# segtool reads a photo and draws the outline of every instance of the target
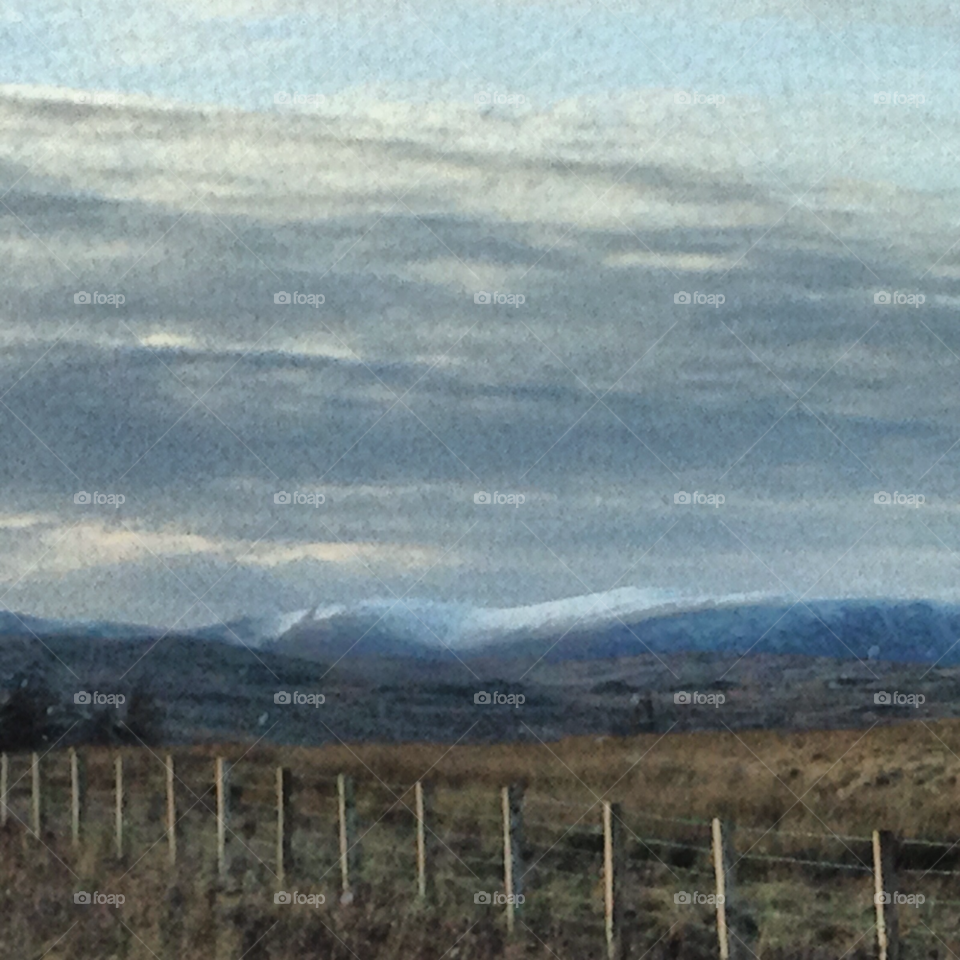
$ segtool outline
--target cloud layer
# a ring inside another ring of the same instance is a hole
[[[93,616],[190,625],[243,613],[406,595],[502,608],[631,586],[689,596],[741,593],[957,597],[958,256],[948,192],[930,193],[856,177],[838,154],[775,158],[778,123],[740,99],[711,107],[677,102],[675,91],[640,91],[632,105],[573,104],[506,117],[460,104],[408,105],[336,98],[296,111],[253,114],[48,90],[6,88],[0,101],[0,246],[10,267],[0,282],[0,605],[51,616]],[[922,509],[874,502],[880,491],[924,495]],[[124,495],[123,505],[74,503],[78,491]],[[674,502],[679,493],[723,494],[722,506]],[[474,502],[480,492],[524,495],[522,505]],[[323,504],[274,502],[279,493],[323,494]],[[274,302],[279,293],[324,298],[320,304]],[[78,292],[124,301],[75,303]],[[820,118],[824,151],[834,128]]]

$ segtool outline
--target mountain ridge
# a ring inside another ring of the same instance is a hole
[[[545,659],[549,661],[611,659],[654,653],[786,654],[844,659],[960,663],[960,605],[929,599],[832,598],[791,602],[778,597],[733,596],[690,600],[630,588],[519,608],[482,608],[425,601],[369,601],[354,605],[320,605],[283,614],[243,617],[198,628],[174,630],[108,621],[55,620],[0,611],[0,637],[31,635],[36,637],[65,636],[94,640],[149,639],[168,636],[256,649],[319,662],[376,657],[441,661],[479,658],[496,660]]]

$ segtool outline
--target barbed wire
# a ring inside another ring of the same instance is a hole
[[[441,813],[436,817],[440,822],[454,824],[459,822],[461,826],[468,823],[494,823],[498,825],[502,825],[502,818],[494,815],[486,814],[471,815],[457,812]],[[533,821],[524,821],[528,823]]]
[[[783,829],[777,826],[757,827],[736,823],[734,831],[773,839],[792,838],[825,842],[872,843],[871,836]],[[239,800],[235,808],[236,814],[254,814],[276,809],[269,797],[267,783],[262,783],[252,773],[239,775],[233,782],[247,793],[247,797]],[[746,853],[740,859],[869,872],[870,866],[782,855]],[[389,783],[375,779],[360,781],[363,791],[372,794],[387,793],[386,806],[405,814],[402,800],[415,790],[417,781],[403,784]],[[526,797],[528,806],[534,808],[542,804],[581,812],[599,812],[601,801],[578,802],[528,790]],[[565,831],[568,835],[598,837],[602,832],[600,824],[589,822],[567,824],[529,817],[524,821],[530,828]],[[645,820],[701,829],[710,826],[709,819],[670,816],[629,808],[623,815],[623,821]],[[464,814],[456,810],[445,813],[435,807],[433,815],[440,824],[495,824],[502,827],[502,818],[492,813]],[[213,756],[176,752],[173,756],[181,771],[190,770],[189,780],[199,779],[200,765],[212,763]],[[710,847],[665,838],[635,836],[639,844],[709,853]],[[950,839],[900,838],[901,845],[942,850],[960,846],[960,840]],[[297,777],[301,786],[339,783],[339,776],[309,771]],[[25,804],[30,794],[29,785],[16,783],[8,789],[7,799],[11,808]],[[960,870],[909,868],[901,871],[907,875],[960,876]],[[476,789],[441,788],[439,792],[443,798],[456,798],[459,794],[476,798]],[[283,765],[249,757],[243,764],[249,770]],[[53,774],[44,781],[55,788],[68,785],[67,777]],[[308,822],[325,818],[324,810],[313,812],[304,810],[298,815]],[[88,788],[88,799],[112,793],[105,783],[101,790],[91,784]],[[213,789],[212,778],[202,777],[202,800]],[[452,839],[459,837],[475,841],[477,836],[456,831],[447,835]],[[109,769],[103,756],[91,763],[89,767]],[[194,815],[208,815],[209,803],[203,801]],[[318,799],[325,801],[332,799],[325,792]]]
[[[743,826],[736,824],[735,828],[736,832],[764,834],[774,837],[795,837],[857,842],[872,843],[872,837],[834,833],[819,833],[808,831],[797,831],[781,830],[776,827],[763,828],[757,827]]]
[[[634,817],[639,817],[643,819],[650,819],[665,822],[672,822],[703,827],[708,827],[712,824],[708,821],[692,818],[684,818],[670,817],[633,810],[629,810],[629,816]]]
[[[454,830],[440,830],[435,833],[445,841],[460,839],[466,840],[472,842],[477,842],[478,839],[483,839],[474,833],[470,833]],[[499,849],[499,838],[493,838],[491,842],[492,846]]]
[[[569,867],[551,863],[548,868],[549,874],[560,873],[568,876],[572,876],[591,883],[599,876],[599,873],[590,871],[581,867]],[[545,872],[541,861],[540,860],[524,869],[523,875],[527,877],[540,876]]]
[[[646,845],[658,845],[709,853],[712,848],[696,845],[688,844],[676,841],[667,840],[655,838],[634,837],[637,841]]]
[[[531,794],[528,801],[539,802],[544,802],[573,809],[588,810],[601,805],[601,801],[596,801],[591,804],[584,804],[567,801],[545,795]]]
[[[524,818],[524,825],[536,826],[554,830],[563,830],[566,835],[574,835],[574,830],[581,834],[598,835],[602,835],[602,827],[598,824],[591,824],[587,823],[583,824],[565,825],[561,823],[550,823],[543,821]]]
[[[738,859],[754,860],[778,862],[786,862],[819,867],[851,870],[872,873],[872,867],[862,864],[845,864],[836,862],[813,860],[783,856],[752,854],[743,854]]]
[[[954,840],[932,841],[921,839],[912,839],[902,838],[899,842],[903,845],[915,845],[933,847],[955,846],[960,845],[960,840]]]

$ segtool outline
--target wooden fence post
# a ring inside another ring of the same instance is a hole
[[[724,852],[724,841],[721,823],[717,817],[712,820],[712,852],[715,874],[716,910],[720,960],[728,960],[730,954],[728,933],[726,919],[726,868]]]
[[[622,931],[621,927],[622,907],[619,887],[621,882],[623,861],[622,836],[622,807],[604,800],[603,807],[604,859],[603,873],[604,877],[605,931],[608,960],[618,960],[622,955]]]
[[[721,960],[749,960],[756,957],[754,949],[757,931],[756,925],[737,895],[734,870],[735,856],[732,843],[733,825],[714,818],[712,822],[712,852],[716,879],[717,919],[717,930]]]
[[[231,764],[219,756],[216,761],[216,791],[217,813],[217,852],[218,874],[221,878],[225,877],[227,872],[226,848],[228,823],[230,813],[229,804],[229,797]]]
[[[233,844],[228,839],[232,810],[231,785],[233,764],[222,757],[217,757],[215,763],[215,782],[217,829],[217,869],[220,887],[215,891],[216,901],[215,910],[216,944],[212,960],[224,960],[240,957],[246,948],[242,947],[243,935],[241,924],[243,913],[240,900],[242,881],[239,877],[230,878]]]
[[[117,859],[122,859],[124,850],[123,832],[124,828],[124,806],[125,802],[124,793],[123,768],[123,758],[119,754],[115,759],[115,843]]]
[[[7,753],[3,752],[0,756],[0,826],[5,826],[8,820],[9,809],[8,796],[9,772],[9,759]]]
[[[515,927],[515,915],[523,894],[524,886],[522,851],[523,829],[523,789],[520,783],[501,788],[504,862],[504,881],[506,900],[506,911],[508,934],[513,934]]]
[[[351,903],[353,899],[353,890],[351,884],[351,874],[359,870],[360,857],[357,842],[357,819],[354,780],[340,773],[337,780],[338,788],[339,830],[342,891],[341,896],[341,903]]]
[[[432,785],[417,781],[415,785],[415,802],[417,841],[418,896],[422,902],[433,898],[434,886],[432,874],[428,872],[428,858],[433,846],[428,837],[429,823],[432,819],[433,807],[433,792]]]
[[[167,754],[166,759],[166,813],[169,861],[172,866],[176,864],[177,854],[177,828],[175,786],[175,775],[174,760],[172,754]]]
[[[283,888],[287,869],[292,865],[292,845],[291,841],[292,827],[292,809],[291,805],[292,779],[291,771],[281,766],[276,769],[277,836],[276,857],[278,887]]]
[[[86,771],[84,761],[75,748],[70,747],[71,789],[71,829],[72,841],[74,848],[78,848],[81,840],[81,822],[84,811],[86,791]]]
[[[42,826],[42,803],[40,769],[40,757],[35,751],[32,755],[31,768],[31,831],[34,837],[40,839]]]
[[[873,849],[875,903],[878,953],[879,960],[899,960],[900,950],[897,905],[894,895],[898,892],[895,865],[897,850],[897,840],[892,832],[875,830],[872,835]]]

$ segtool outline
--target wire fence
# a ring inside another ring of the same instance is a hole
[[[79,850],[99,843],[99,854],[134,869],[158,869],[179,857],[209,864],[218,878],[237,877],[247,886],[276,888],[285,881],[311,885],[334,903],[384,887],[430,901],[437,909],[498,908],[498,896],[515,900],[502,906],[512,931],[522,924],[538,937],[558,932],[571,944],[587,938],[594,948],[599,923],[608,956],[628,949],[620,941],[633,923],[641,939],[683,923],[715,923],[721,937],[723,898],[751,917],[764,942],[786,942],[819,921],[847,946],[899,912],[898,937],[933,945],[943,930],[960,926],[960,838],[894,838],[878,830],[869,835],[784,829],[660,814],[599,799],[594,803],[577,803],[536,790],[521,791],[515,810],[508,787],[448,787],[353,778],[307,768],[285,769],[243,759],[220,767],[209,754],[178,752],[169,758],[144,750],[118,753],[70,751],[0,757],[0,820],[49,845],[67,839]]]

